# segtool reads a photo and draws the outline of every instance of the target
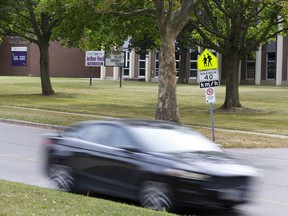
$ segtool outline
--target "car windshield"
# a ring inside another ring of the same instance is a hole
[[[183,127],[175,127],[171,129],[152,127],[135,127],[133,129],[139,139],[140,138],[146,149],[146,151],[167,153],[184,152],[207,151],[222,151],[220,147],[211,141],[200,134],[190,129]]]

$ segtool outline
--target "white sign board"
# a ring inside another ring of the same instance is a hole
[[[21,52],[22,51],[27,52],[27,47],[11,47],[11,51],[20,51]]]
[[[105,55],[104,51],[86,51],[85,56],[85,66],[94,67],[99,67],[104,66],[105,56]]]
[[[219,74],[218,69],[214,69],[216,70],[199,71],[199,81],[201,82],[205,82],[210,81],[219,80]]]
[[[206,88],[205,91],[205,97],[206,103],[215,103],[216,101],[216,96],[214,88]]]
[[[105,66],[116,67],[124,67],[125,65],[125,52],[123,51],[112,51],[110,52],[106,52],[105,59]]]

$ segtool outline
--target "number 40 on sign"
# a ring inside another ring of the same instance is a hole
[[[199,71],[199,81],[201,82],[210,81],[219,80],[219,74],[218,70],[211,70],[207,71]]]

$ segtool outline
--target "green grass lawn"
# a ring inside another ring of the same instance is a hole
[[[14,119],[47,124],[67,126],[78,121],[94,119],[101,119],[100,115],[121,118],[154,118],[158,87],[157,83],[132,82],[124,81],[121,89],[118,81],[93,81],[93,85],[89,87],[89,79],[63,78],[52,78],[52,83],[57,95],[51,96],[41,96],[40,77],[6,77],[0,76],[0,119]],[[287,123],[288,119],[288,87],[262,86],[240,86],[240,97],[242,105],[250,109],[239,112],[225,112],[215,111],[214,114],[216,142],[227,148],[245,148],[288,147],[288,138],[283,138],[227,131],[221,129],[239,130],[272,134],[288,135]],[[0,180],[0,215],[96,215],[118,216],[141,215],[171,215],[165,212],[156,212],[134,206],[89,197],[81,195],[69,194],[51,190],[15,183]],[[181,123],[194,127],[211,139],[209,105],[205,103],[204,90],[197,85],[178,85],[177,92],[181,118]],[[224,102],[225,86],[216,87],[216,103],[212,106],[217,109]],[[57,114],[53,111],[62,111]]]
[[[28,185],[0,180],[0,216],[14,216],[18,215],[25,216],[66,216],[82,215],[101,216],[158,216],[165,215],[170,216],[174,215],[166,212],[158,212],[127,204],[82,195],[71,194]]]
[[[93,80],[92,86],[89,85],[89,79],[73,78],[52,78],[52,85],[57,95],[51,96],[41,96],[40,77],[1,77],[0,79],[0,118],[9,119],[14,119],[58,125],[69,125],[75,122],[90,119],[99,119],[99,116],[105,116],[125,118],[154,118],[157,99],[158,84],[132,81],[124,81],[121,89],[119,86],[119,81]],[[288,143],[287,139],[275,138],[270,138],[265,136],[245,135],[237,133],[219,131],[218,128],[275,134],[284,135],[288,135],[287,123],[288,119],[288,87],[264,86],[240,86],[240,100],[243,106],[250,109],[239,112],[226,112],[214,111],[215,133],[216,141],[226,147],[288,147]],[[207,136],[211,136],[211,130],[203,127],[211,127],[209,108],[209,104],[205,104],[205,98],[204,89],[200,89],[199,85],[178,85],[177,89],[178,101],[180,109],[181,121],[184,124],[195,127]],[[216,103],[213,104],[213,108],[218,108],[223,104],[225,95],[225,86],[215,87],[216,93]],[[12,107],[17,107],[36,108],[33,110],[25,110]],[[45,111],[45,110],[66,112],[64,113],[57,113]],[[83,114],[89,114],[89,116],[77,115],[72,113]]]

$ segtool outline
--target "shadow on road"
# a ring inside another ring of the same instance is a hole
[[[245,216],[245,214],[239,210],[235,209],[211,209],[199,208],[197,209],[192,209],[190,210],[186,209],[181,211],[175,212],[177,215],[184,216]]]

